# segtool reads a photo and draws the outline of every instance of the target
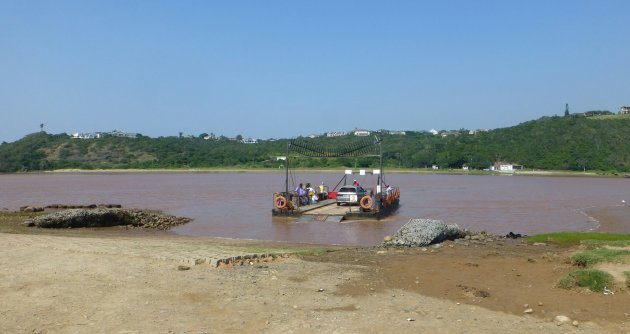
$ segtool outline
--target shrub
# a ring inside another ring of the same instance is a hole
[[[625,256],[630,255],[630,250],[616,250],[604,248],[595,249],[573,255],[571,258],[573,264],[584,267],[587,267],[594,264],[602,262],[618,262],[620,258]]]
[[[612,287],[614,279],[611,274],[595,269],[583,269],[572,272],[560,280],[559,284],[561,288],[569,289],[575,286],[584,287],[589,289],[595,292],[599,292],[603,291],[605,287]]]

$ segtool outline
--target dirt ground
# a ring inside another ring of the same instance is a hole
[[[253,242],[224,239],[180,237],[157,233],[125,235],[121,233],[73,230],[66,233],[57,230],[53,235],[0,233],[0,328],[3,333],[372,333],[430,332],[434,333],[577,333],[630,333],[630,291],[617,287],[612,295],[556,288],[557,281],[572,269],[565,260],[573,250],[546,245],[527,245],[517,242],[497,242],[482,244],[448,242],[440,246],[423,249],[340,248]],[[229,254],[300,252],[277,260],[251,261],[214,268],[206,263],[182,267],[176,256],[195,252],[198,248],[208,252],[219,251]],[[569,317],[571,322],[559,325],[553,319],[560,314]]]

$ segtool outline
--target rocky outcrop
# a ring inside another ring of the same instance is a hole
[[[139,210],[109,208],[99,208],[95,209],[72,209],[60,211],[27,219],[23,224],[27,226],[33,226],[45,228],[70,228],[93,227],[130,226],[166,230],[174,226],[184,224],[190,222],[190,218],[167,215],[158,212]]]
[[[383,246],[396,246],[419,247],[427,246],[433,244],[440,243],[446,240],[452,240],[463,237],[466,234],[456,224],[448,225],[439,220],[425,219],[410,219],[408,223],[401,227],[397,233],[383,243]]]

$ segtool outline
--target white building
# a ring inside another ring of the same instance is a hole
[[[96,139],[101,138],[101,133],[95,132],[97,133],[75,133],[71,135],[72,138],[77,139]]]
[[[331,131],[333,132],[329,132],[325,135],[328,137],[335,137],[344,136],[348,134],[347,132],[343,131]]]

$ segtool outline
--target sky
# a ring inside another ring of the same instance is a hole
[[[630,105],[630,0],[435,1],[254,0],[217,1],[47,0],[0,0],[0,141],[12,142],[43,127],[47,133],[106,132],[114,130],[137,132],[151,137],[208,134],[257,138],[287,138],[355,129],[413,130],[492,129],[511,126],[544,116],[563,115],[567,102],[572,113],[594,110],[618,111],[621,105]]]

